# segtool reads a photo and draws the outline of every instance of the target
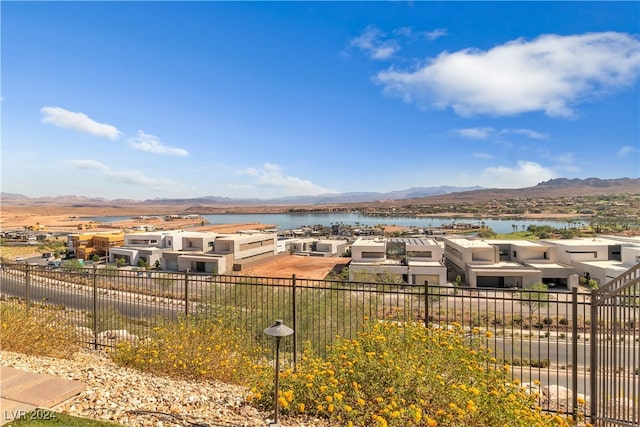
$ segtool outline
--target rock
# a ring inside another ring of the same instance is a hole
[[[573,396],[571,390],[565,387],[557,385],[549,385],[542,388],[543,399],[541,407],[554,411],[560,410],[567,412],[571,406]]]
[[[101,344],[113,345],[115,343],[121,342],[123,341],[134,342],[138,340],[138,337],[129,333],[127,330],[107,330],[98,334],[98,342]]]

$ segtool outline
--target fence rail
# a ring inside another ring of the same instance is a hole
[[[594,415],[594,423],[599,426],[639,426],[640,420],[640,263],[593,293],[592,318],[596,320],[593,328],[591,364],[592,382],[591,411]]]
[[[445,328],[455,324],[469,331],[476,329],[486,332],[481,346],[494,352],[496,366],[511,365],[513,378],[535,390],[540,380],[541,406],[548,411],[590,415],[590,411],[603,405],[587,404],[595,389],[592,372],[595,361],[594,344],[604,342],[608,330],[592,328],[594,312],[591,294],[573,289],[569,292],[550,292],[515,289],[484,289],[333,281],[301,279],[296,277],[276,278],[149,271],[128,271],[106,268],[49,269],[20,264],[4,264],[0,273],[2,297],[23,301],[28,309],[38,304],[58,306],[66,319],[83,331],[86,341],[94,347],[112,345],[114,337],[144,336],[160,322],[185,316],[216,316],[231,312],[251,333],[255,340],[265,346],[271,344],[262,331],[280,318],[295,331],[280,343],[285,362],[295,366],[303,349],[310,349],[320,356],[326,355],[327,347],[336,342],[336,337],[356,338],[364,319],[420,322],[431,328]],[[616,367],[632,375],[624,376],[626,390],[638,389],[638,328],[640,322],[635,321],[627,332],[629,354],[621,357]],[[625,313],[637,320],[638,304]],[[619,425],[637,425],[637,418],[630,417],[632,423]],[[560,395],[551,398],[551,390]]]

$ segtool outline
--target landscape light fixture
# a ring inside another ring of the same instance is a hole
[[[279,427],[278,419],[279,409],[278,405],[279,391],[279,379],[280,363],[279,350],[281,338],[292,335],[294,331],[283,323],[282,319],[277,319],[273,325],[265,329],[263,333],[276,339],[276,353],[275,376],[274,399],[274,419],[270,426]]]

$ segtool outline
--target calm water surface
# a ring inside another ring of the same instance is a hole
[[[463,223],[479,223],[483,221],[485,225],[491,228],[498,233],[511,233],[515,224],[519,230],[525,229],[530,225],[548,225],[555,228],[564,228],[568,225],[567,221],[557,220],[511,219],[485,219],[479,220],[471,218],[413,217],[377,217],[365,216],[355,213],[333,213],[327,214],[305,213],[284,213],[282,214],[219,214],[203,215],[203,218],[213,225],[224,224],[249,223],[258,223],[276,226],[279,230],[294,229],[304,226],[342,224],[354,226],[374,226],[380,224],[413,227],[436,227],[454,222]],[[130,216],[113,216],[111,217],[95,217],[86,219],[102,222],[115,222],[130,219]],[[582,220],[586,223],[589,220]]]

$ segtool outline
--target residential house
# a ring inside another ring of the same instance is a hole
[[[180,235],[183,231],[175,230],[170,231],[162,231],[124,234],[124,244],[119,247],[114,247],[109,250],[109,261],[112,262],[119,258],[124,260],[126,264],[132,265],[136,266],[141,259],[151,266],[161,262],[164,251],[178,250],[182,249],[182,240]]]
[[[349,266],[350,280],[356,280],[361,274],[372,274],[381,277],[389,275],[397,281],[409,284],[423,285],[427,283],[435,285],[445,285],[447,279],[445,266],[443,260],[443,248],[436,240],[429,238],[377,238],[373,239],[359,238],[351,246],[351,254],[352,260]]]
[[[106,256],[111,248],[122,245],[124,241],[124,237],[123,233],[74,233],[67,236],[68,247],[68,251],[74,254],[77,259],[88,260],[97,255],[101,257]]]
[[[462,276],[464,283],[471,287],[526,287],[534,283],[543,282],[550,287],[567,288],[578,284],[578,277],[575,268],[559,259],[554,245],[522,240],[497,240],[483,239],[459,236],[444,237],[444,254],[446,263],[452,278],[458,275]]]
[[[324,257],[340,255],[346,250],[347,244],[347,240],[320,239],[310,238],[304,238],[302,239],[292,239],[289,243],[289,248],[290,252],[297,255],[320,256],[326,256]]]
[[[614,236],[603,236],[592,238],[581,238],[550,240],[543,241],[557,248],[558,259],[565,263],[573,266],[578,274],[586,278],[593,279],[599,284],[603,284],[615,278],[640,262],[640,237],[627,238]]]
[[[241,270],[243,265],[245,266],[264,259],[275,256],[277,252],[277,233],[265,233],[257,231],[250,233],[221,235],[216,238],[214,246],[214,253],[218,255],[231,255],[233,260],[233,269],[237,271]]]

